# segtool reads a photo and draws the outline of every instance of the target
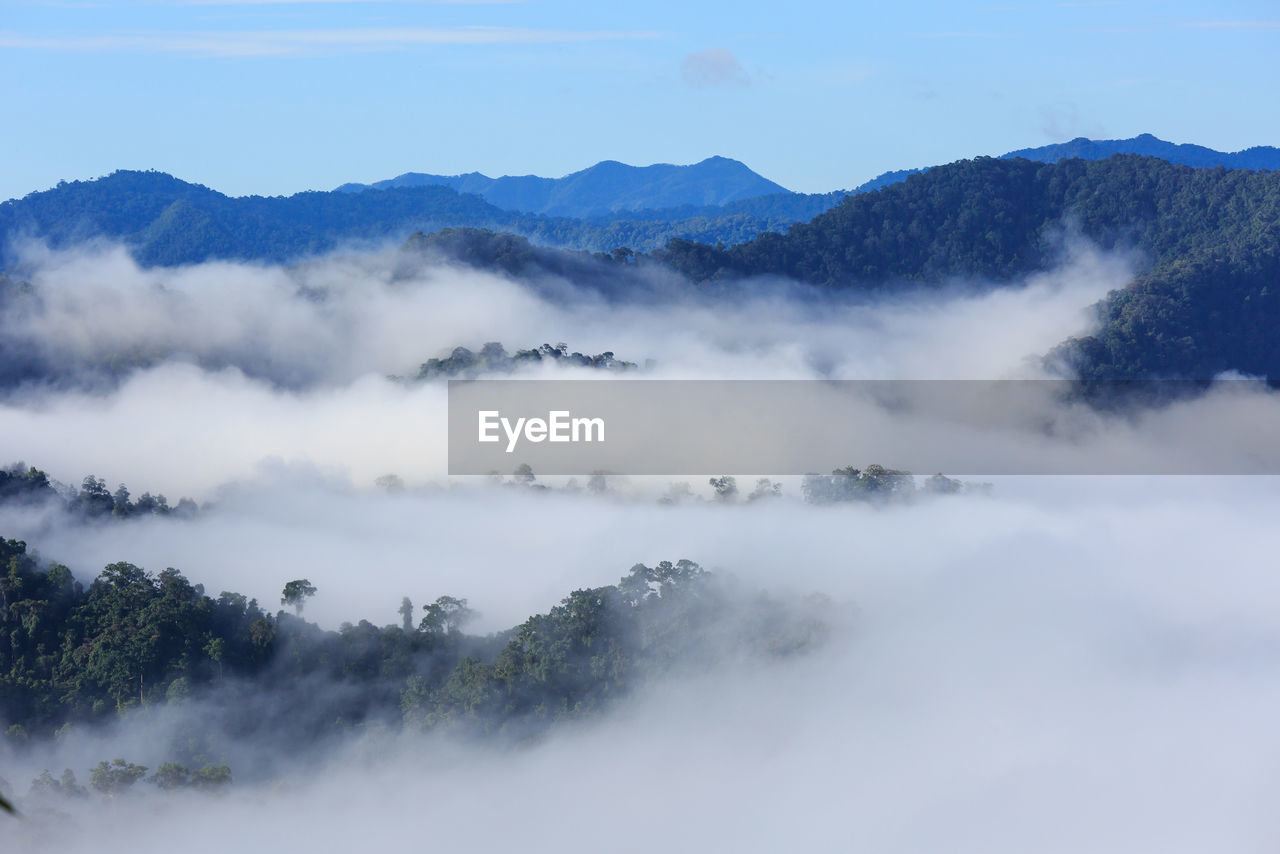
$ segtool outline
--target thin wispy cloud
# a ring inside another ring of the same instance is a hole
[[[205,57],[309,56],[330,53],[394,50],[433,45],[553,44],[655,38],[658,33],[633,31],[584,31],[478,26],[451,28],[370,28],[200,32],[123,32],[98,35],[45,36],[0,31],[0,48],[79,52],[128,51],[181,54]]]
[[[1115,7],[1127,5],[1127,0],[1061,0],[1052,4],[1053,8],[1066,9],[1082,9]],[[1035,12],[1037,7],[1031,4],[995,5],[980,8],[974,11],[982,13],[1026,13]]]
[[[1186,22],[1184,26],[1201,29],[1253,30],[1280,30],[1280,20],[1220,20],[1216,21],[1198,21]]]
[[[522,3],[526,0],[176,0],[176,5],[191,6],[307,5],[327,4],[331,5],[380,4],[447,5],[486,5]]]
[[[137,0],[129,6],[260,6],[283,5],[496,5],[523,3],[527,0]],[[15,0],[22,5],[37,7],[64,8],[108,8],[114,4],[103,0]]]
[[[992,31],[970,30],[958,31],[922,31],[910,32],[905,35],[912,37],[936,39],[950,39],[991,38],[999,36],[999,33]]]

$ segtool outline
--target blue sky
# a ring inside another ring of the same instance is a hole
[[[404,172],[564,175],[606,158],[635,164],[693,162],[714,154],[734,157],[790,189],[813,192],[853,186],[885,170],[933,164],[1080,136],[1121,138],[1142,133],[1229,150],[1261,144],[1280,145],[1280,111],[1274,107],[1280,68],[1280,8],[1269,2],[1003,2],[748,2],[645,0],[485,2],[214,0],[104,2],[1,0],[0,71],[6,130],[0,135],[0,199],[123,168],[155,168],[233,194],[281,194],[389,177]]]

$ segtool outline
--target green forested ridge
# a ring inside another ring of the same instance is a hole
[[[763,234],[746,244],[720,249],[677,242],[659,255],[697,280],[720,276],[776,274],[830,287],[876,287],[899,280],[933,283],[954,275],[1003,279],[1045,267],[1057,257],[1064,225],[1105,247],[1129,246],[1148,252],[1157,264],[1201,250],[1258,240],[1273,240],[1280,207],[1280,173],[1195,169],[1137,155],[1119,155],[1103,161],[1066,160],[1053,164],[983,158],[935,168],[877,192],[851,196],[831,210],[779,234]]]
[[[217,259],[287,262],[357,242],[400,241],[412,231],[432,231],[452,227],[482,227],[520,234],[545,245],[606,252],[622,245],[640,249],[657,248],[675,236],[728,244],[749,239],[763,230],[779,228],[816,214],[838,200],[840,194],[817,195],[779,194],[719,206],[685,207],[580,219],[515,212],[494,206],[478,196],[431,184],[364,192],[305,192],[286,197],[231,197],[159,172],[119,171],[98,180],[63,182],[57,187],[0,203],[0,270],[16,264],[14,241],[35,237],[54,247],[67,247],[89,239],[105,237],[123,242],[141,264],[167,266]]]
[[[36,503],[54,501],[61,505],[62,509],[75,519],[83,521],[110,517],[119,519],[152,515],[190,518],[198,512],[195,502],[184,496],[171,508],[165,495],[146,492],[135,498],[122,482],[114,491],[110,490],[104,480],[91,475],[85,476],[78,491],[64,487],[56,488],[44,471],[16,462],[0,470],[0,503],[11,501]]]
[[[1016,150],[1000,155],[1001,159],[1023,159],[1051,163],[1066,159],[1102,160],[1117,154],[1134,154],[1159,158],[1172,163],[1201,168],[1223,167],[1229,169],[1280,169],[1280,149],[1269,146],[1256,146],[1236,152],[1224,152],[1193,144],[1177,144],[1161,140],[1150,134],[1141,134],[1133,138],[1116,140],[1095,140],[1079,137],[1066,142]],[[932,167],[888,171],[854,188],[853,193],[869,192],[901,181],[913,174],[925,171]]]
[[[283,261],[331,249],[343,241],[376,240],[395,233],[465,223],[497,223],[502,213],[476,197],[460,195],[444,187],[423,187],[380,194],[301,193],[290,197],[228,197],[205,187],[184,182],[163,173],[120,171],[99,180],[62,183],[56,188],[0,204],[0,234],[9,239],[29,236],[39,238],[58,248],[97,236],[122,240],[143,264],[180,264],[215,259],[254,259]]]
[[[348,184],[333,192],[313,191],[286,197],[231,197],[159,172],[120,171],[93,181],[61,182],[57,187],[0,203],[0,267],[12,266],[10,241],[33,237],[61,247],[98,236],[124,241],[142,263],[153,265],[174,265],[213,259],[288,261],[357,241],[397,240],[412,231],[457,227],[489,228],[520,234],[545,245],[604,252],[622,246],[638,250],[656,249],[675,238],[729,246],[819,215],[848,196],[877,190],[936,167],[895,170],[869,180],[855,189],[814,194],[788,193],[731,159],[711,158],[688,168],[660,165],[638,169],[608,162],[557,180],[530,176],[494,179],[481,175],[435,176],[412,173],[371,186]],[[1064,144],[1014,151],[1000,157],[1052,162],[1067,158],[1103,159],[1117,152],[1141,154],[1198,167],[1275,168],[1280,161],[1278,149],[1260,146],[1232,154],[1192,145],[1174,145],[1145,134],[1130,140],[1073,140]]]
[[[119,173],[103,181],[77,183],[0,206],[0,232],[14,233],[17,218],[37,216],[39,228],[64,243],[101,229],[117,229],[144,259],[198,260],[209,257],[281,257],[328,248],[342,235],[373,234],[358,205],[381,211],[376,230],[424,228],[422,194],[439,194],[452,222],[471,217],[495,229],[521,232],[548,243],[573,243],[564,236],[586,226],[609,236],[597,245],[619,248],[607,255],[553,251],[511,234],[457,227],[413,238],[408,245],[475,266],[523,276],[546,273],[621,295],[646,286],[646,272],[665,265],[732,298],[734,279],[772,274],[835,289],[886,289],[904,283],[927,287],[955,279],[991,284],[1047,268],[1062,259],[1064,245],[1076,233],[1104,248],[1132,249],[1145,262],[1139,279],[1098,307],[1102,324],[1098,334],[1060,346],[1054,354],[1091,379],[1206,378],[1224,369],[1280,378],[1277,349],[1270,344],[1277,319],[1273,298],[1280,209],[1280,172],[1192,168],[1138,155],[1116,155],[1105,160],[1069,159],[1047,164],[1020,159],[979,158],[930,169],[877,191],[848,196],[838,206],[782,233],[767,232],[737,245],[724,246],[761,229],[749,216],[727,241],[720,234],[732,218],[710,220],[703,243],[682,236],[649,255],[630,251],[673,233],[667,222],[590,224],[544,218],[515,220],[481,200],[435,186],[358,193],[304,194],[286,199],[233,199],[153,173]],[[21,380],[40,371],[30,358],[0,342],[4,373]],[[156,226],[129,233],[130,221],[161,221],[166,215],[183,222],[182,227]],[[124,187],[120,201],[109,187]]]
[[[487,733],[534,727],[597,710],[651,673],[724,655],[780,655],[803,651],[821,640],[827,628],[824,600],[796,601],[746,593],[689,561],[635,567],[616,585],[574,591],[557,606],[501,634],[479,637],[462,633],[471,612],[466,600],[443,595],[417,612],[407,596],[399,606],[400,622],[380,627],[364,620],[330,632],[283,611],[273,614],[237,593],[210,595],[172,568],[153,574],[127,562],[112,563],[86,588],[62,564],[39,568],[22,541],[0,539],[0,713],[15,739],[51,732],[67,723],[105,720],[131,708],[199,696],[224,705],[228,730],[247,731],[284,723],[297,743],[366,723],[401,721],[421,727],[454,722]],[[255,697],[238,712],[235,698]],[[292,588],[315,590],[302,578]],[[299,616],[307,597],[294,597]]]
[[[463,229],[416,237],[409,245],[435,250],[454,260],[517,275],[550,273],[615,293],[643,286],[634,273],[662,263],[731,297],[735,278],[776,274],[832,289],[887,289],[903,282],[926,287],[954,279],[1000,282],[1047,268],[1062,259],[1065,242],[1080,234],[1103,248],[1136,250],[1147,266],[1131,286],[1112,295],[1098,307],[1101,324],[1098,334],[1058,346],[1053,354],[1088,380],[1184,378],[1205,379],[1226,370],[1280,378],[1280,349],[1275,345],[1280,309],[1272,295],[1280,285],[1275,266],[1280,243],[1280,173],[1192,168],[1138,155],[1118,155],[1104,161],[1066,160],[1052,164],[983,158],[933,169],[876,192],[847,197],[839,206],[782,234],[766,233],[749,242],[727,248],[680,239],[649,255],[620,251],[604,256],[556,252],[510,235]]]
[[[1280,353],[1273,343],[1279,315],[1272,296],[1278,285],[1275,255],[1280,247],[1280,173],[1197,169],[1137,155],[1118,155],[1102,161],[1066,160],[1051,164],[984,158],[938,167],[874,193],[853,196],[810,222],[727,249],[675,240],[656,256],[694,279],[705,281],[772,273],[835,289],[880,289],[899,281],[932,286],[956,277],[1000,281],[1049,267],[1060,258],[1064,233],[1076,232],[1104,248],[1133,248],[1149,261],[1144,273],[1129,287],[1113,294],[1100,306],[1101,332],[1057,350],[1085,377],[1097,379],[1206,378],[1227,369],[1280,378]]]
[[[1209,378],[1229,370],[1274,381],[1280,378],[1280,244],[1263,236],[1247,236],[1243,240],[1214,249],[1202,249],[1164,263],[1098,305],[1101,323],[1097,333],[1065,342],[1052,354],[1074,368],[1085,382],[1127,379]]]

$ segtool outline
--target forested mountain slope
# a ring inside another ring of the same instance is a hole
[[[23,240],[33,239],[58,249],[101,238],[123,242],[142,265],[174,266],[215,259],[290,262],[345,246],[400,241],[415,231],[431,232],[453,227],[484,228],[521,235],[543,245],[604,252],[622,246],[640,250],[656,248],[675,237],[730,244],[748,240],[764,230],[777,229],[819,213],[843,197],[838,193],[813,196],[783,193],[717,206],[686,206],[581,219],[514,212],[501,209],[476,196],[438,185],[399,187],[367,192],[305,192],[286,197],[233,197],[157,172],[120,171],[98,180],[72,182],[0,204],[0,271],[15,267]]]
[[[1280,354],[1273,342],[1280,327],[1276,257],[1280,247],[1280,172],[1190,168],[1150,157],[1120,154],[1103,161],[1065,160],[1054,164],[986,158],[940,166],[878,191],[846,198],[838,207],[782,234],[764,234],[740,246],[722,248],[675,240],[656,256],[697,281],[726,280],[744,276],[778,275],[833,289],[879,290],[902,283],[931,287],[956,278],[996,283],[1051,266],[1060,258],[1064,239],[1077,234],[1104,248],[1136,249],[1149,262],[1141,277],[1101,305],[1102,328],[1097,335],[1059,350],[1085,376],[1096,378],[1209,377],[1225,369],[1280,378]]]

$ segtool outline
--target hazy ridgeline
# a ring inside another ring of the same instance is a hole
[[[1051,374],[1043,358],[1061,340],[1090,331],[1090,306],[1132,276],[1132,259],[1078,245],[1056,269],[992,291],[966,285],[893,298],[823,297],[784,281],[754,281],[731,300],[693,295],[658,276],[624,300],[555,276],[528,280],[433,264],[395,252],[342,254],[290,268],[219,263],[166,270],[140,270],[122,250],[102,247],[29,256],[31,291],[12,296],[4,318],[6,385],[0,408],[0,448],[70,484],[87,474],[203,504],[189,519],[151,514],[87,522],[48,503],[0,503],[0,532],[67,566],[86,588],[105,565],[126,560],[154,574],[173,566],[215,598],[224,589],[257,599],[276,625],[316,633],[365,620],[382,632],[401,623],[397,608],[410,597],[416,625],[439,596],[463,597],[476,613],[452,659],[493,657],[531,615],[547,613],[573,591],[612,586],[635,564],[690,558],[731,588],[712,622],[692,618],[672,636],[699,640],[605,701],[504,735],[415,719],[413,701],[397,691],[383,716],[355,725],[310,719],[361,684],[317,666],[302,680],[285,667],[270,692],[243,681],[142,705],[52,737],[4,742],[0,770],[25,817],[0,824],[20,850],[224,850],[229,845],[328,849],[428,842],[431,846],[707,850],[1254,850],[1274,841],[1276,673],[1275,519],[1280,497],[1271,478],[1000,479],[992,494],[903,503],[809,506],[789,479],[777,501],[657,503],[667,483],[625,483],[609,495],[446,484],[442,383],[396,381],[455,348],[502,341],[510,351],[555,342],[648,366],[639,375],[664,378],[1024,378]],[[27,792],[40,771],[72,768],[82,786],[97,763],[119,757],[156,771],[193,732],[210,740],[201,757],[229,767],[235,782],[215,796],[138,784],[119,796],[40,800]],[[759,603],[823,601],[821,642],[760,653]],[[1219,422],[1229,402],[1210,396],[1139,422],[1106,422],[1091,436],[1114,454],[1161,442],[1160,417]],[[283,583],[306,577],[318,588],[301,616],[275,616]],[[539,361],[519,376],[589,377],[591,369]],[[323,739],[290,737],[291,721],[324,730]]]

